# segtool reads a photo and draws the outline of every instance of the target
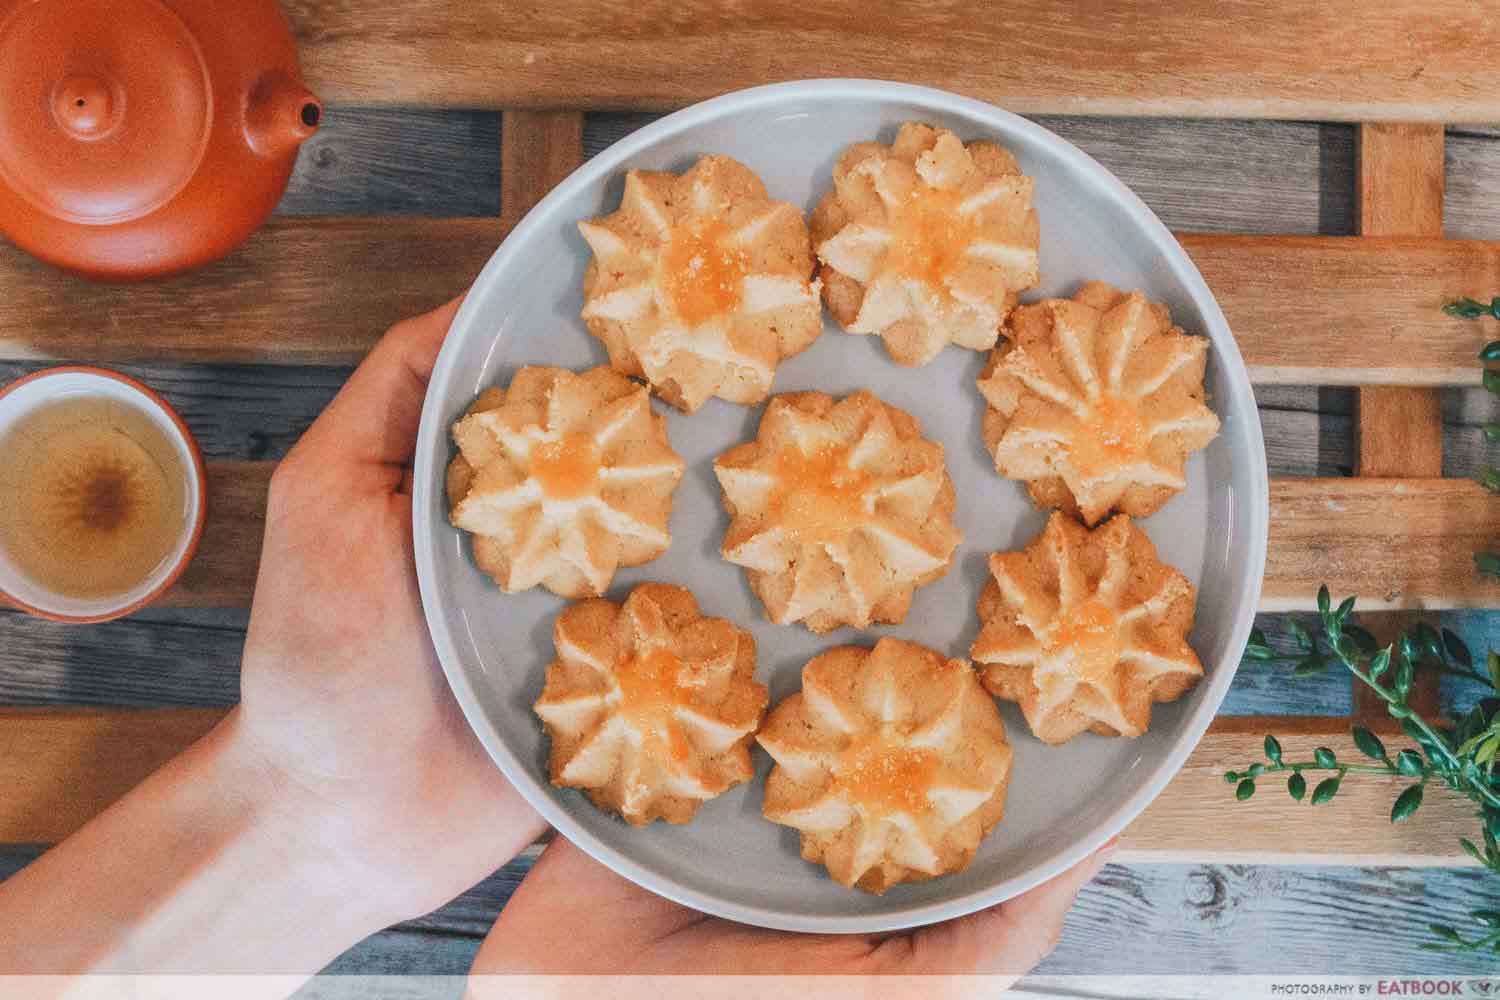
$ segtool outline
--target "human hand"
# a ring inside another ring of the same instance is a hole
[[[277,469],[271,484],[264,545],[242,669],[242,699],[235,739],[251,748],[302,814],[312,850],[328,852],[331,864],[353,869],[353,876],[391,922],[430,911],[489,874],[537,836],[545,825],[497,770],[467,726],[444,681],[423,619],[413,561],[410,468],[427,381],[460,299],[392,328]]]
[[[833,935],[784,933],[738,924],[694,911],[649,892],[595,862],[576,846],[559,837],[548,846],[504,910],[474,963],[473,975],[739,975],[883,975],[1020,976],[1052,951],[1060,939],[1064,918],[1082,887],[1098,873],[1115,847],[1112,842],[1073,868],[1018,897],[973,914],[906,933],[871,935]],[[487,996],[481,980],[473,995]]]

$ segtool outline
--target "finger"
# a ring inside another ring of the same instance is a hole
[[[991,908],[915,932],[907,943],[909,971],[952,974],[1023,975],[1053,951],[1061,938],[1064,919],[1082,888],[1098,874],[1116,847],[1114,839],[1068,870],[1014,898]],[[901,942],[894,941],[882,946],[900,955]]]
[[[427,384],[445,336],[463,299],[462,295],[431,312],[396,324],[386,333],[299,442],[299,451],[316,453],[319,464],[398,465],[411,461]]]

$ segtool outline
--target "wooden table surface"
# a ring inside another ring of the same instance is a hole
[[[1420,950],[1430,921],[1456,922],[1497,895],[1495,880],[1472,867],[1429,868],[1130,863],[1112,865],[1083,893],[1058,951],[1039,971],[1050,975],[1186,973],[1472,975],[1494,970],[1494,958],[1437,956]],[[1356,125],[1277,122],[1042,117],[1037,120],[1082,146],[1133,187],[1173,230],[1186,233],[1347,235],[1357,232]],[[235,703],[246,616],[244,610],[151,609],[122,622],[71,629],[0,610],[0,706],[73,705],[218,708]],[[371,108],[335,103],[304,152],[280,211],[285,215],[492,217],[500,213],[500,115],[494,112]],[[349,367],[134,363],[117,365],[159,389],[182,412],[210,461],[271,461],[281,457],[347,377]],[[332,972],[461,974],[493,918],[530,862],[523,857],[441,911],[375,936],[337,960]],[[1257,389],[1272,476],[1341,477],[1355,472],[1355,389],[1262,384]],[[1472,127],[1448,130],[1444,229],[1449,238],[1500,240],[1500,131]],[[1246,662],[1223,710],[1229,715],[1263,715],[1266,731],[1276,731],[1276,716],[1347,715],[1351,687],[1345,674],[1293,681],[1284,670]],[[1465,477],[1490,460],[1478,425],[1496,416],[1489,398],[1477,389],[1441,389],[1444,476]],[[584,149],[590,155],[649,119],[645,113],[594,113],[585,118]],[[1500,615],[1453,611],[1443,617],[1481,648],[1500,635]],[[1320,812],[1322,835],[1335,842],[1352,819],[1342,796]],[[0,847],[0,878],[37,856],[40,846]],[[1341,112],[1309,92],[1286,95],[1288,113]],[[0,384],[44,365],[37,361],[0,361]],[[346,81],[331,97],[357,102],[360,88]],[[1225,787],[1222,822],[1233,824],[1237,805]],[[1265,615],[1262,624],[1273,633],[1282,628],[1283,615]],[[1379,323],[1381,302],[1368,302],[1372,326]],[[1329,370],[1340,365],[1339,347],[1329,347]]]

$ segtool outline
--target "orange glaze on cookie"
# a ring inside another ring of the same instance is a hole
[[[977,218],[958,212],[963,198],[956,192],[934,189],[919,184],[905,201],[893,210],[891,226],[891,239],[887,249],[886,266],[901,276],[922,281],[936,289],[945,288],[944,280],[961,267],[968,250],[977,236]]]
[[[1069,455],[1074,468],[1085,476],[1106,474],[1120,466],[1139,462],[1146,457],[1149,438],[1144,420],[1135,405],[1118,397],[1105,395],[1091,404],[1088,414],[1078,422],[1076,433],[1070,437]]]
[[[692,226],[684,226],[675,230],[661,257],[663,279],[679,318],[689,326],[698,326],[710,319],[736,310],[741,302],[743,281],[752,268],[748,252],[732,243],[732,232],[723,221],[709,219]]]
[[[1124,645],[1117,614],[1097,599],[1090,599],[1067,612],[1056,629],[1046,647],[1045,654],[1048,659],[1066,666],[1062,669],[1078,678],[1097,679],[1105,676],[1118,664]]]
[[[877,814],[900,812],[919,815],[931,808],[928,792],[941,766],[941,757],[932,749],[904,746],[877,732],[854,742],[841,753],[833,775],[833,785],[845,792],[852,801]]]
[[[598,493],[602,460],[597,447],[590,435],[579,433],[569,433],[554,441],[543,442],[532,447],[530,458],[530,474],[537,479],[547,497],[556,500],[571,500]]]
[[[665,743],[672,759],[680,761],[688,758],[691,749],[685,735],[674,719],[675,709],[682,699],[679,678],[682,662],[673,652],[664,648],[654,648],[642,655],[634,655],[621,662],[616,668],[615,679],[621,694],[620,714],[635,726],[643,737]]]
[[[775,457],[774,473],[776,482],[767,508],[777,514],[790,529],[808,540],[832,537],[845,533],[863,521],[869,514],[864,498],[873,484],[872,476],[848,465],[848,448],[826,445],[809,454],[794,446],[782,448]]]

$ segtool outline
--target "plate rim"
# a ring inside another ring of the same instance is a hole
[[[412,528],[415,561],[424,616],[442,671],[471,731],[510,782],[549,824],[600,863],[651,892],[700,911],[743,923],[781,930],[822,933],[876,933],[908,929],[965,915],[1009,899],[1079,863],[1135,819],[1181,769],[1218,712],[1239,664],[1215,670],[1204,698],[1185,723],[1182,736],[1136,790],[1068,849],[1001,881],[956,896],[871,915],[813,915],[744,903],[704,893],[639,863],[578,825],[554,797],[550,786],[538,783],[491,725],[437,611],[444,599],[436,581],[436,539],[418,526],[430,524],[441,488],[419,474],[413,485]],[[581,188],[612,176],[640,152],[680,131],[719,118],[797,100],[901,102],[932,111],[997,122],[1013,132],[1024,133],[1091,173],[1161,249],[1165,264],[1181,282],[1202,312],[1217,362],[1226,371],[1236,414],[1258,413],[1247,368],[1217,300],[1181,244],[1140,197],[1103,165],[1064,137],[998,106],[936,88],[876,79],[836,78],[788,81],[735,91],[683,108],[637,130],[580,165],[522,218],[491,256],[470,288],[480,289],[520,254],[555,206]],[[1246,566],[1254,567],[1232,616],[1235,626],[1228,649],[1241,647],[1247,642],[1262,589],[1269,530],[1269,476],[1259,420],[1248,420],[1249,488],[1245,493],[1252,505]],[[430,386],[451,380],[462,332],[474,322],[480,296],[468,294],[456,314],[432,372],[423,406],[413,469],[431,467],[439,445],[445,446],[443,403]]]

